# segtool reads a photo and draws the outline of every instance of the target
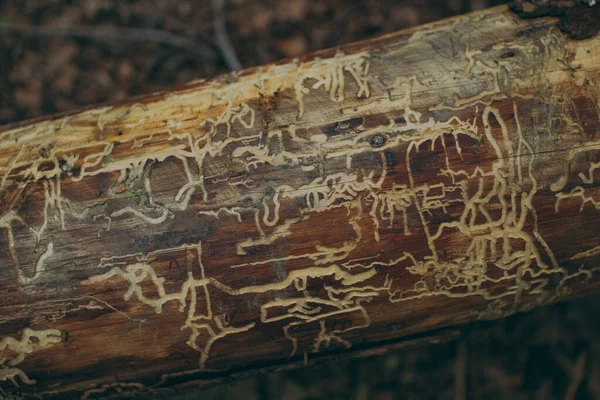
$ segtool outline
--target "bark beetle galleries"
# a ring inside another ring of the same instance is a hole
[[[553,19],[522,20],[502,8],[488,10],[298,60],[247,70],[236,79],[194,83],[179,90],[119,105],[105,106],[0,132],[0,389],[10,396],[52,398],[166,395],[172,389],[242,370],[316,358],[330,352],[346,352],[477,319],[496,318],[598,289],[600,272],[600,141],[597,130],[600,106],[600,37],[584,41],[567,40]],[[278,91],[278,108],[265,107],[264,100]]]

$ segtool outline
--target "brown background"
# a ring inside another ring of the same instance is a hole
[[[166,0],[5,0],[0,3],[0,125],[103,102],[117,101],[130,96],[148,93],[194,79],[211,77],[230,71],[215,33],[215,15],[211,0],[182,1]],[[266,374],[257,374],[247,379],[180,397],[211,399],[241,398],[256,399],[425,399],[429,398],[518,399],[600,399],[600,297],[592,297],[543,309],[494,322],[477,323],[461,328],[461,338],[452,342],[418,349],[397,351],[385,356],[326,363],[313,368]],[[358,40],[502,3],[498,0],[363,0],[226,0],[225,5],[226,25],[235,53],[244,68]]]

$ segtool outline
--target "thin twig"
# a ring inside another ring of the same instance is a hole
[[[215,29],[216,43],[220,50],[226,63],[230,69],[234,71],[243,68],[230,41],[227,31],[226,24],[225,8],[224,6],[225,0],[212,0],[215,14]]]
[[[581,384],[585,376],[585,369],[587,354],[588,353],[582,352],[577,359],[577,360],[569,372],[571,378],[571,382],[565,395],[563,400],[572,400],[574,399]]]
[[[215,56],[214,51],[211,47],[205,44],[196,42],[192,39],[166,31],[154,29],[107,26],[86,26],[48,27],[36,25],[28,25],[5,23],[0,23],[0,32],[7,32],[14,33],[26,36],[45,37],[68,37],[90,39],[112,42],[117,41],[140,42],[152,42],[182,49],[198,57],[205,59],[214,60]]]

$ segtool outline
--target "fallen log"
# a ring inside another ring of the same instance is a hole
[[[576,41],[562,34],[555,18],[523,20],[499,7],[293,60],[252,69],[133,100],[3,129],[0,137],[0,397],[72,398],[121,397],[157,395],[248,370],[310,361],[355,350],[364,351],[395,341],[418,342],[430,332],[444,340],[450,336],[443,328],[479,319],[495,318],[598,290],[600,271],[600,191],[595,170],[600,168],[600,37]]]

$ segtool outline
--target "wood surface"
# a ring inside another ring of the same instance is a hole
[[[306,362],[396,341],[418,342],[439,329],[475,320],[495,318],[597,290],[600,286],[600,177],[600,37],[573,41],[560,31],[554,18],[522,20],[503,6],[293,60],[243,71],[130,101],[3,129],[0,141],[0,398],[119,398],[159,396],[252,369]]]

